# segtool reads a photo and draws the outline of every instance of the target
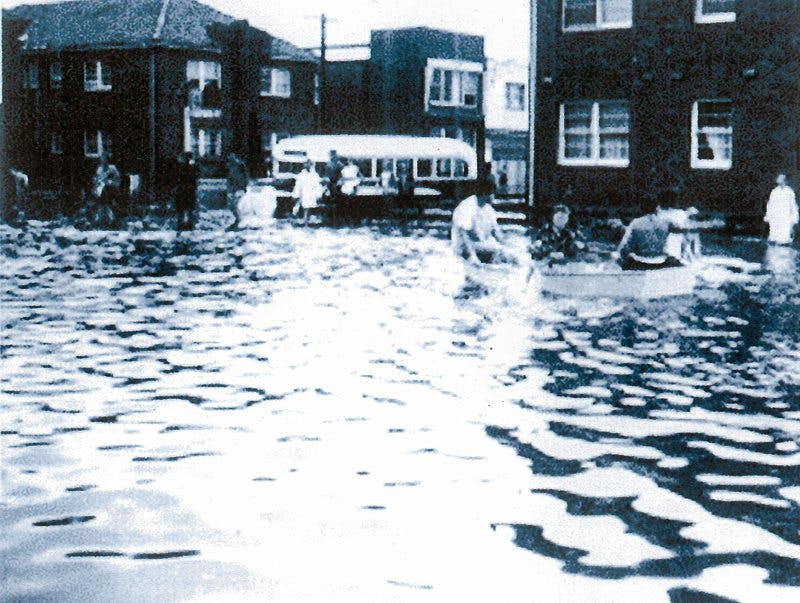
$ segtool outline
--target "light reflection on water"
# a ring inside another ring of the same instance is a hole
[[[23,232],[2,227],[3,271],[2,531],[3,600],[57,601],[276,600],[533,600],[593,601],[687,600],[696,592],[745,601],[796,600],[800,573],[800,439],[797,251],[787,248],[762,249],[756,241],[720,242],[717,249],[765,264],[763,271],[702,285],[693,297],[630,303],[538,299],[517,287],[519,276],[511,272],[502,286],[468,283],[453,274],[443,228],[385,224],[349,229],[297,229],[284,222],[261,231],[223,232],[212,211],[195,233],[100,233],[35,224]]]

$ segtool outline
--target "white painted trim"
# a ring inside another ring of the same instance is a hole
[[[628,149],[629,155],[628,159],[608,159],[600,157],[600,130],[599,123],[600,119],[599,108],[601,103],[610,102],[629,102],[622,99],[603,99],[596,101],[577,100],[573,101],[562,101],[559,106],[559,115],[558,148],[557,163],[562,166],[628,168],[630,164],[630,107],[628,103],[629,126],[627,130],[629,145]],[[590,133],[591,137],[590,148],[591,157],[581,158],[565,158],[565,104],[572,103],[591,103]]]
[[[701,24],[735,22],[736,20],[736,11],[729,12],[711,13],[707,14],[703,12],[703,0],[696,0],[695,9],[695,23]]]
[[[566,6],[567,0],[561,0],[562,13],[561,16],[561,26],[563,32],[584,32],[632,28],[633,4],[634,0],[631,0],[631,19],[623,22],[615,22],[605,23],[601,21],[602,16],[601,11],[601,2],[604,0],[596,0],[595,7],[595,20],[594,24],[575,25],[567,27],[565,21]]]
[[[701,102],[730,102],[732,112],[733,110],[732,100],[728,99],[721,99],[700,99],[694,102],[692,106],[691,119],[690,142],[690,165],[692,169],[719,170],[724,171],[732,169],[733,159],[733,138],[731,142],[731,158],[727,160],[722,159],[704,160],[697,158],[698,148],[697,140],[699,132],[698,127],[698,104]],[[733,117],[731,114],[731,124],[730,133],[733,137]]]
[[[478,62],[464,61],[450,59],[428,58],[426,66],[428,68],[436,68],[450,70],[483,73],[484,69],[483,64]]]

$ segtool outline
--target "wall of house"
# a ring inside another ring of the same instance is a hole
[[[681,202],[733,214],[760,214],[777,170],[787,170],[791,176],[798,176],[798,109],[800,78],[800,6],[797,0],[739,0],[735,23],[695,23],[695,0],[680,0],[668,3],[652,0],[634,0],[633,27],[628,29],[561,33],[561,0],[545,0],[539,3],[538,71],[536,146],[536,193],[540,202],[551,203],[568,195],[572,204],[636,207],[642,196],[655,196],[666,188],[677,188]],[[629,99],[631,112],[630,165],[626,168],[558,166],[559,104],[565,100]],[[733,162],[730,170],[692,169],[691,164],[691,112],[694,101],[706,98],[730,98],[733,103]]]
[[[327,92],[325,118],[326,130],[337,133],[350,134],[362,134],[373,130],[371,117],[368,108],[369,78],[369,62],[360,60],[346,61],[334,61],[326,63],[327,77],[327,83],[325,87]]]
[[[485,91],[484,108],[487,129],[527,131],[528,127],[527,96],[528,84],[528,65],[517,61],[510,60],[500,61],[489,59],[485,76]],[[507,107],[506,98],[506,83],[522,84],[524,88],[524,94],[525,102],[520,110],[511,110]]]

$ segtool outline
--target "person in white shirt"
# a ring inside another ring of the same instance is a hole
[[[361,179],[361,175],[358,167],[351,158],[341,170],[340,188],[343,194],[348,195],[353,195]]]
[[[323,192],[322,184],[319,176],[314,168],[313,162],[308,158],[305,163],[304,168],[296,177],[292,196],[296,201],[293,212],[296,216],[302,209],[303,215],[304,225],[308,224],[309,216],[312,210],[316,208]]]
[[[514,262],[516,258],[506,250],[504,245],[505,241],[497,222],[497,215],[492,205],[493,193],[489,187],[481,186],[477,194],[468,197],[459,203],[452,214],[451,239],[454,253],[473,264],[488,263]]]
[[[776,186],[771,193],[766,208],[766,213],[764,219],[769,225],[768,241],[778,244],[790,244],[793,239],[794,228],[798,221],[798,208],[794,191],[788,186],[786,175],[780,172],[776,179]]]

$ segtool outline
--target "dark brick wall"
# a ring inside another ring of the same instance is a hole
[[[800,6],[799,0],[739,0],[735,23],[702,24],[694,23],[694,0],[634,0],[634,21],[632,29],[574,33],[561,33],[561,0],[544,0],[539,3],[537,124],[536,129],[536,189],[539,202],[551,203],[573,189],[572,203],[590,205],[637,206],[642,195],[654,196],[665,188],[678,187],[682,202],[734,214],[760,214],[777,170],[787,170],[791,178],[798,175],[798,116],[800,112]],[[612,98],[629,99],[632,112],[630,168],[570,167],[557,165],[559,103],[575,99],[599,100]],[[691,169],[690,165],[691,108],[696,99],[730,97],[734,106],[733,166],[729,171]]]
[[[325,121],[328,131],[337,133],[362,134],[373,130],[368,105],[369,81],[369,61],[338,61],[327,63],[327,106]]]

